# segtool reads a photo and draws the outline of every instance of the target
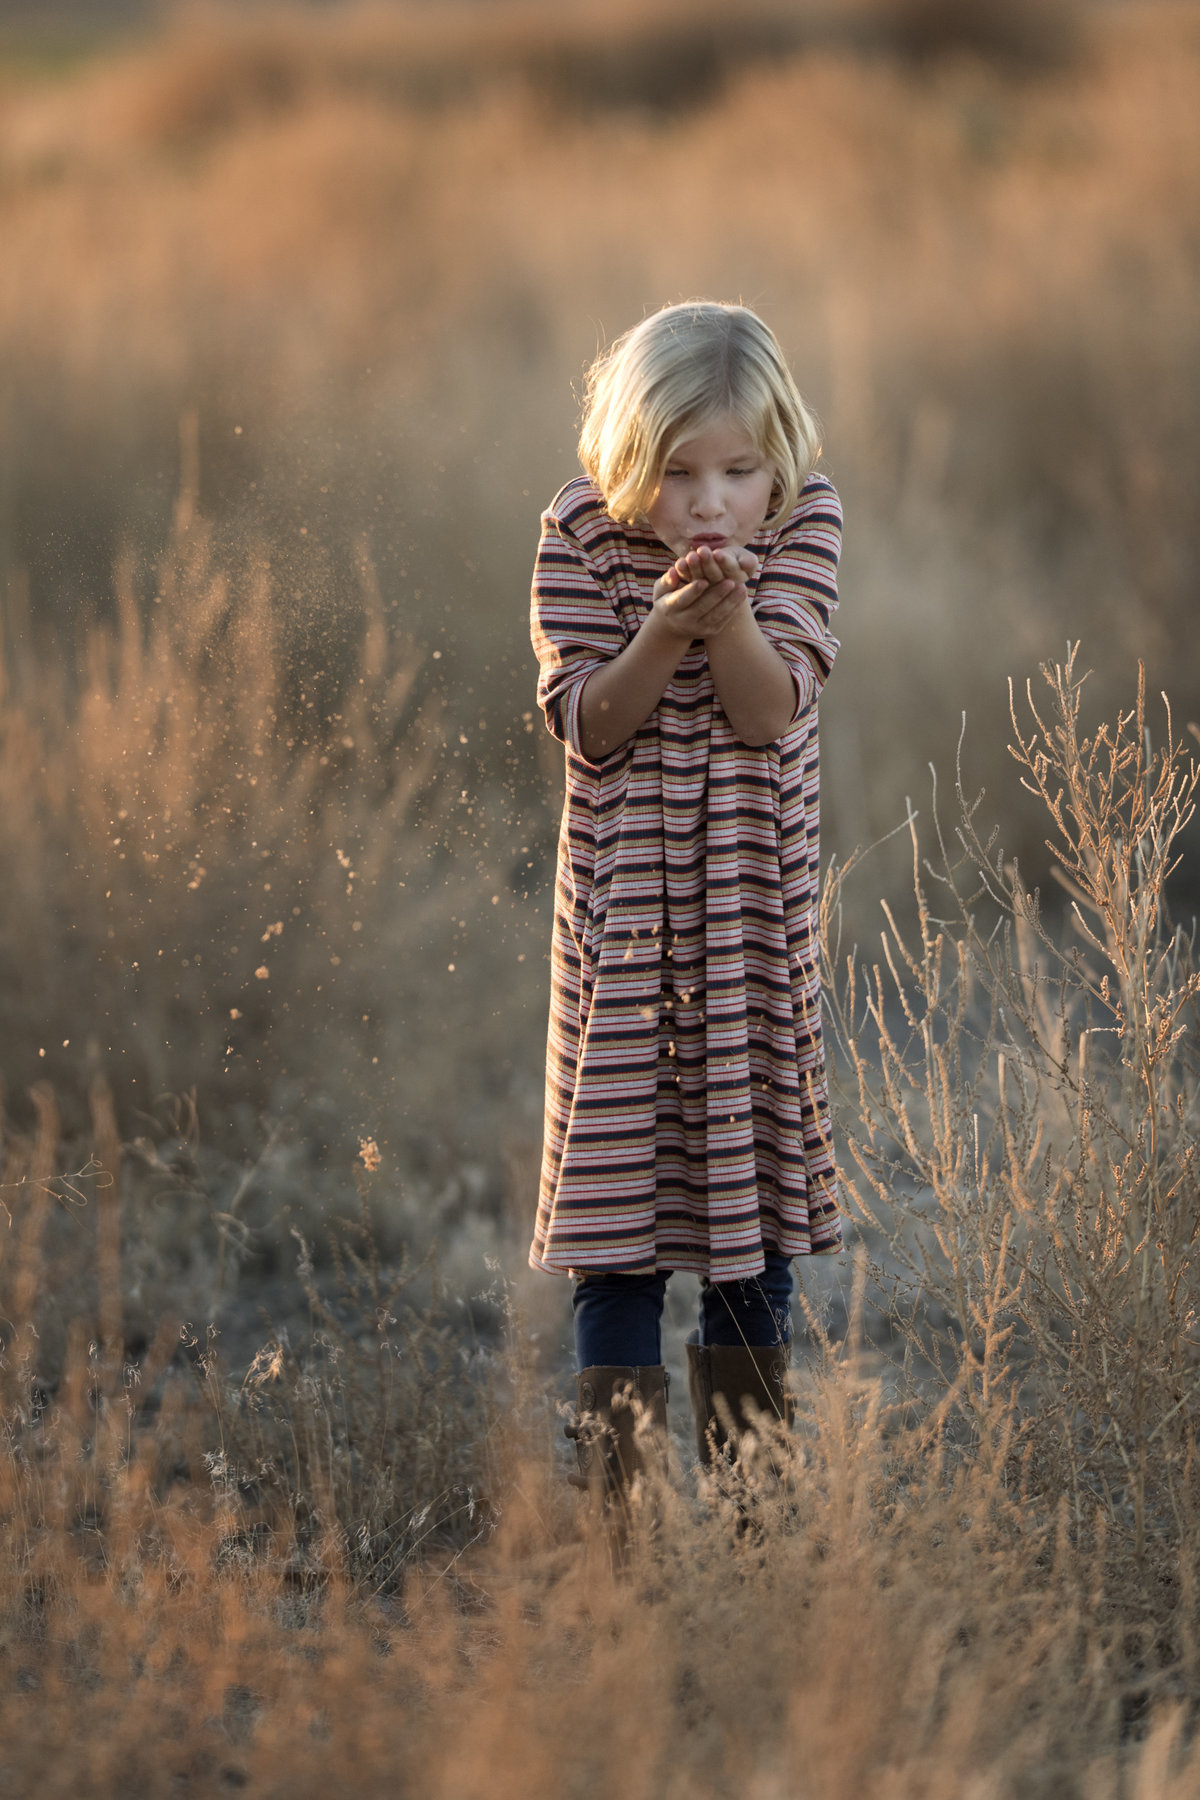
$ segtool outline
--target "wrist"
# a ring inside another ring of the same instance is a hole
[[[663,604],[664,597],[660,597],[645,615],[638,632],[638,638],[644,641],[647,647],[666,659],[673,657],[676,663],[692,642],[692,633],[688,630],[683,630],[668,616],[667,609]]]
[[[760,636],[747,596],[743,595],[741,602],[734,608],[725,622],[710,639],[710,643],[736,644],[740,642],[749,642],[752,633],[755,638]]]

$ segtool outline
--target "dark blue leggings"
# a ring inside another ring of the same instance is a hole
[[[576,1282],[573,1300],[577,1368],[654,1366],[662,1363],[661,1320],[669,1269],[650,1274],[590,1273]],[[701,1283],[699,1343],[706,1345],[766,1347],[790,1343],[790,1308],[793,1289],[791,1258],[766,1249],[764,1274],[726,1283]]]

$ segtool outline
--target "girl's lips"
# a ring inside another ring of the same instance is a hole
[[[723,534],[701,534],[693,537],[690,541],[694,548],[720,548],[725,546],[728,540]]]

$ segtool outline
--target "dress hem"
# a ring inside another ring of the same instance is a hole
[[[614,1269],[610,1262],[583,1263],[576,1261],[568,1263],[552,1262],[539,1256],[531,1249],[528,1256],[528,1265],[536,1271],[577,1279],[580,1275],[604,1273],[638,1275],[653,1275],[666,1270],[671,1273],[694,1273],[711,1279],[711,1264],[709,1259],[698,1260],[693,1256],[672,1257],[669,1262],[660,1261],[624,1266]],[[734,1262],[721,1279],[725,1281],[744,1280],[763,1274],[765,1267],[764,1260],[748,1257]],[[841,1239],[783,1253],[795,1261],[812,1257],[844,1253]]]

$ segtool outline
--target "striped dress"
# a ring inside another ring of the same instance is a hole
[[[631,641],[652,602],[652,587],[674,558],[648,527],[616,525],[589,478],[568,482],[545,513],[533,585],[532,634],[540,665],[538,695],[549,730],[566,745],[566,792],[556,876],[543,1164],[531,1264],[551,1272],[693,1270],[721,1282],[762,1273],[764,1246],[791,1256],[838,1250],[841,1234],[822,1040],[816,922],[818,871],[818,762],[816,700],[838,646],[829,629],[835,598],[842,512],[828,480],[812,475],[787,521],[750,542],[761,569],[750,595],[757,623],[794,673],[798,702],[794,723],[770,746],[748,747],[735,736],[716,697],[703,643],[694,640],[655,711],[633,737],[594,765],[581,753],[579,700],[587,676]]]

